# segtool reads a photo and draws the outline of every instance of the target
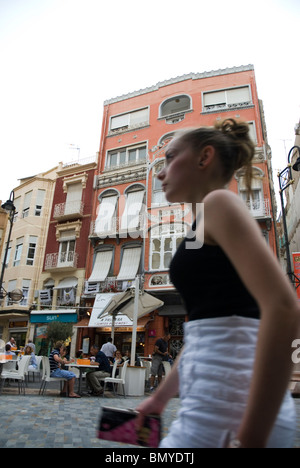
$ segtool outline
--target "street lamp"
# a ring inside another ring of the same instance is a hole
[[[9,216],[10,226],[3,262],[1,271],[0,284],[0,301],[8,295],[12,302],[18,302],[22,300],[23,296],[23,292],[19,289],[15,289],[10,292],[6,292],[3,287],[3,282],[6,264],[10,241],[13,225],[16,208],[14,205],[14,191],[11,191],[10,198],[5,203],[1,205],[1,208],[8,212]]]
[[[285,241],[285,246],[287,257],[287,273],[292,283],[295,284],[297,281],[297,288],[300,284],[300,279],[294,274],[291,263],[287,226],[285,210],[284,203],[284,198],[283,196],[284,190],[294,183],[294,180],[292,176],[292,169],[297,172],[300,172],[300,146],[293,146],[289,152],[288,157],[288,165],[282,172],[278,173],[280,192],[279,190],[281,202],[283,224]],[[292,167],[291,161],[293,157],[297,156],[298,154],[297,160]]]

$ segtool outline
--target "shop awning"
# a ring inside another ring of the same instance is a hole
[[[128,290],[122,293],[111,293],[97,294],[89,324],[89,327],[95,327],[97,328],[103,326],[101,321],[104,315],[115,315],[116,319],[121,315],[126,316],[132,321],[134,312],[134,297],[131,290]],[[164,302],[146,293],[142,293],[139,297],[138,319],[163,306]],[[116,327],[118,326],[116,322]]]
[[[159,308],[163,306],[164,302],[147,293],[142,293],[144,294],[140,294],[139,298],[138,319],[139,319]],[[128,301],[124,306],[120,308],[119,313],[127,315],[131,319],[133,319],[134,311],[134,296],[129,303]]]
[[[42,310],[32,311],[30,317],[30,323],[48,323],[56,321],[63,323],[77,323],[77,314],[76,309],[70,309],[62,310]]]
[[[78,279],[75,277],[69,277],[65,278],[61,281],[60,282],[57,287],[53,288],[56,290],[63,289],[76,288],[78,284]]]
[[[116,330],[121,329],[127,331],[132,331],[133,321],[126,315],[122,314],[118,314],[115,316],[114,329]],[[101,328],[108,329],[104,331],[111,331],[113,318],[113,315],[104,313],[99,320],[97,328]],[[149,317],[144,317],[139,319],[137,323],[137,331],[144,331],[147,324],[151,318]],[[81,327],[85,328],[84,324],[77,324],[77,328],[81,328]]]

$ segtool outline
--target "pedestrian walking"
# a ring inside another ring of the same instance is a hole
[[[166,151],[166,166],[158,175],[169,202],[186,202],[192,204],[195,217],[192,231],[179,247],[170,267],[171,280],[184,299],[189,320],[185,325],[185,346],[168,377],[151,397],[137,408],[139,412],[138,425],[142,422],[144,416],[151,413],[162,413],[169,400],[180,391],[181,405],[176,422],[172,424],[169,434],[161,443],[161,448],[214,447],[241,448],[292,447],[295,430],[295,413],[293,401],[287,389],[292,369],[291,346],[298,332],[300,312],[295,292],[264,239],[257,224],[240,198],[225,188],[237,170],[243,171],[249,194],[251,190],[252,162],[255,148],[250,138],[248,124],[229,119],[210,127],[187,130],[176,136],[169,144]],[[204,217],[201,210],[196,210],[199,203],[204,204]]]
[[[168,343],[171,337],[169,332],[165,332],[164,336],[156,341],[152,358],[151,374],[150,381],[150,391],[154,391],[155,378],[158,377],[158,384],[161,383],[164,370],[163,363],[164,361],[167,362],[169,358],[168,347]]]

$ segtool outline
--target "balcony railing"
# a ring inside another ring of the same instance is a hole
[[[137,233],[143,231],[145,226],[145,215],[143,214],[133,216],[128,218],[128,226],[122,229],[122,217],[117,217],[115,216],[106,223],[104,222],[92,221],[90,227],[90,237],[102,238],[116,236],[124,237],[128,236],[133,233]]]
[[[75,269],[77,268],[78,260],[78,254],[74,252],[71,252],[67,253],[54,253],[48,254],[46,255],[45,266],[45,270],[66,269]]]
[[[254,218],[271,218],[270,202],[269,199],[260,199],[258,200],[251,200],[247,202],[245,202],[251,214]]]
[[[84,208],[84,203],[80,201],[74,201],[72,202],[56,204],[54,208],[54,212],[53,217],[56,219],[66,218],[70,218],[76,216],[83,216]]]

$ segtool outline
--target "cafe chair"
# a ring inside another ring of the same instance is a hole
[[[45,393],[46,387],[49,382],[60,382],[61,388],[62,390],[62,382],[66,382],[66,379],[62,378],[57,378],[49,376],[51,375],[49,358],[44,356],[42,358],[43,373],[42,371],[42,383],[40,388],[39,395],[44,395]]]
[[[35,382],[35,377],[33,376],[38,375],[39,377],[39,381],[41,377],[41,370],[42,360],[42,356],[36,356],[37,366],[37,368],[36,369],[32,368],[29,370],[28,371],[28,378],[31,373],[33,377],[33,382]],[[29,381],[29,378],[28,379]]]
[[[106,385],[107,383],[111,383],[113,384],[113,388],[114,394],[116,397],[116,393],[115,386],[121,384],[123,390],[124,398],[126,398],[125,385],[125,380],[127,367],[129,363],[129,361],[125,361],[125,362],[120,370],[121,370],[121,374],[120,377],[107,377],[102,380],[104,381],[103,398],[106,389]]]
[[[19,381],[18,382],[19,395],[22,392],[25,396],[25,383],[26,375],[28,371],[28,367],[30,362],[30,356],[23,356],[22,360],[18,363],[18,369],[17,371],[13,369],[11,370],[4,370],[1,375],[0,377],[1,381],[0,384],[0,393],[1,395],[2,391],[5,380],[10,379]]]

